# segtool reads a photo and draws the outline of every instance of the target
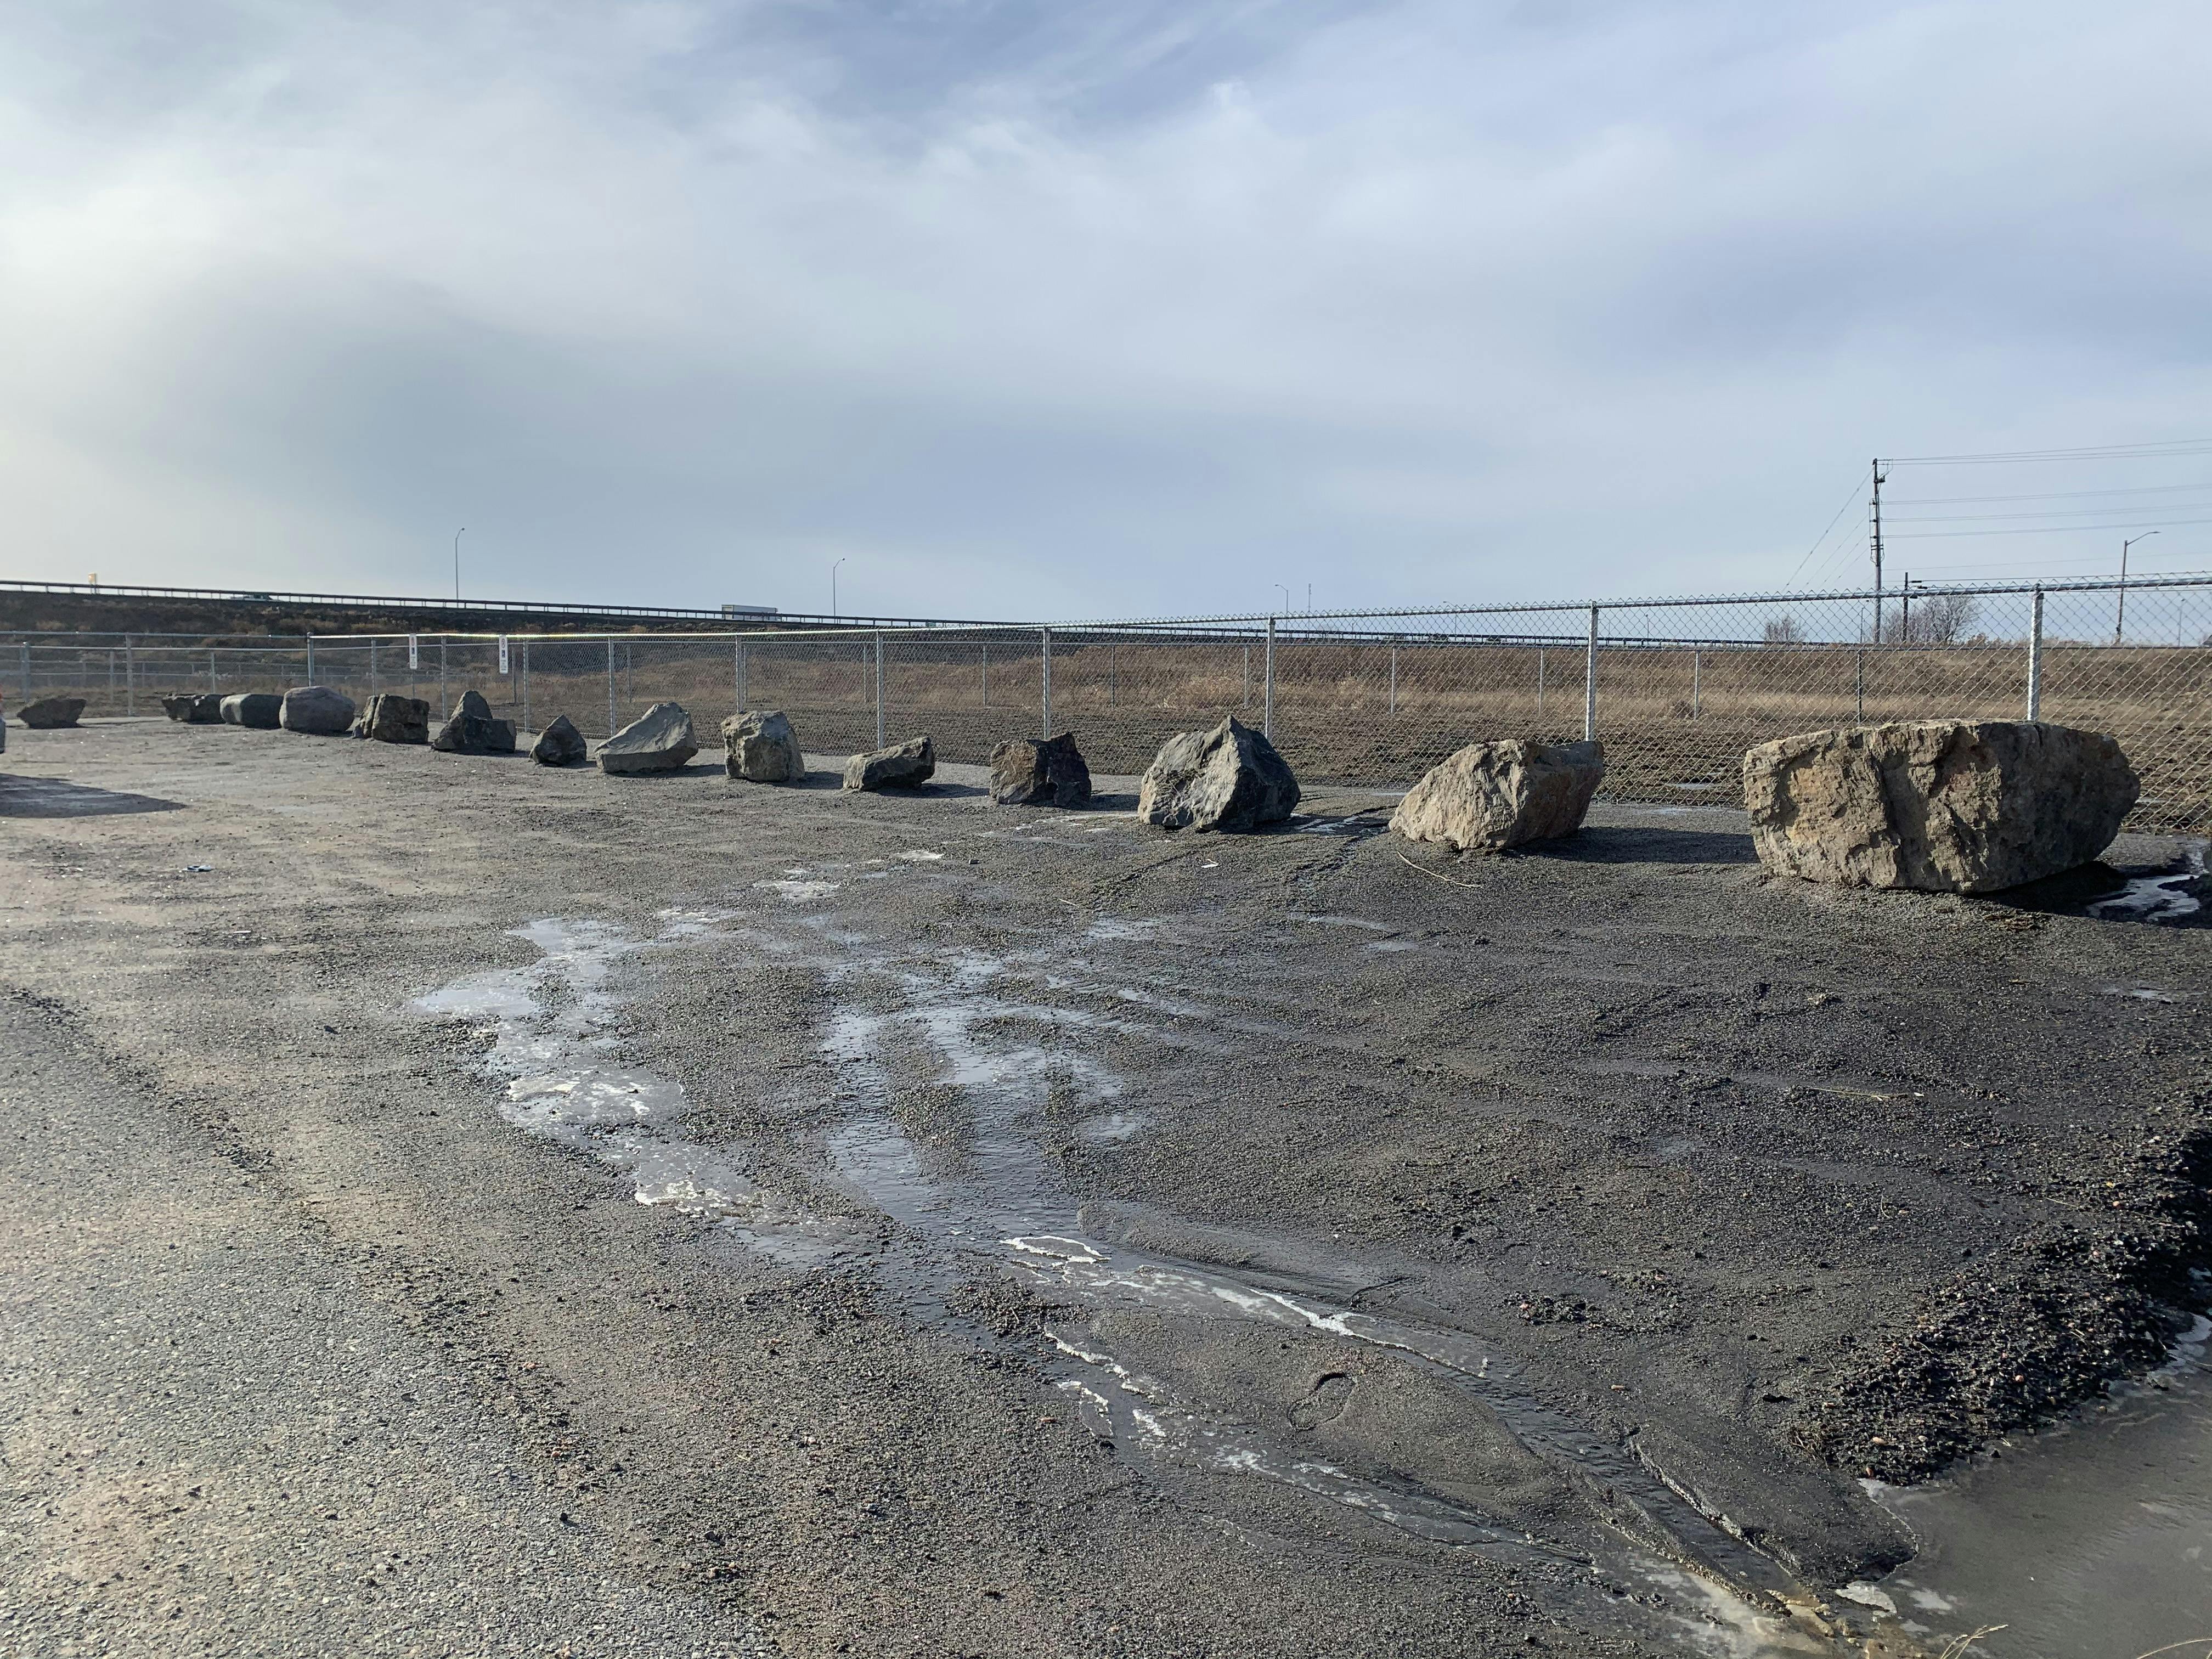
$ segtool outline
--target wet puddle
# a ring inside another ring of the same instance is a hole
[[[1142,990],[1099,969],[1088,953],[1110,940],[1137,947],[1159,942],[1156,923],[1108,921],[1030,952],[896,957],[884,941],[842,929],[816,902],[836,886],[811,870],[760,884],[755,911],[664,912],[651,939],[594,921],[540,921],[516,932],[541,952],[534,963],[471,975],[417,1000],[420,1012],[492,1028],[487,1065],[504,1091],[496,1109],[517,1129],[597,1160],[624,1176],[640,1202],[674,1208],[793,1269],[863,1258],[911,1320],[943,1325],[953,1291],[981,1271],[1018,1274],[1053,1311],[1040,1367],[1088,1429],[1169,1488],[1195,1476],[1262,1480],[1427,1545],[1466,1549],[1527,1569],[1562,1615],[1658,1642],[1663,1650],[1734,1655],[1834,1651],[1790,1618],[1786,1605],[1816,1599],[1644,1463],[1633,1448],[1539,1395],[1515,1356],[1482,1337],[1364,1306],[1355,1287],[1390,1279],[1358,1261],[1230,1270],[1097,1237],[1060,1181],[1054,1142],[1124,1143],[1145,1133],[1146,1114],[1127,1100],[1124,1079],[1090,1052],[1099,1032],[1203,1048],[1216,1038],[1170,1029],[1153,1004],[1198,1007],[1199,994]],[[1401,1474],[1364,1474],[1325,1458],[1279,1431],[1194,1405],[1173,1383],[1119,1356],[1102,1330],[1131,1312],[1351,1344],[1414,1369],[1463,1398],[1470,1418],[1497,1425],[1571,1491],[1604,1495],[1575,1544],[1548,1539]],[[901,1231],[887,1248],[870,1224],[814,1211],[773,1189],[746,1147],[698,1145],[685,1135],[683,1085],[620,1063],[618,973],[708,939],[805,961],[824,981],[832,1011],[819,1039],[841,1084],[823,1140],[823,1180],[860,1215],[887,1216]],[[957,1089],[966,1115],[955,1148],[915,1139],[897,1109],[918,1057],[938,1082]],[[1370,930],[1364,919],[1308,915],[1298,921]]]
[[[1939,1481],[1912,1489],[1874,1488],[1876,1498],[1912,1530],[1919,1547],[1914,1559],[1873,1588],[1913,1634],[1994,1627],[1972,1650],[1990,1659],[2125,1659],[2180,1646],[2193,1659],[2212,1649],[2212,1369],[2206,1365],[2207,1322],[2201,1318],[2169,1368],[2146,1383],[2118,1389],[2102,1406]]]

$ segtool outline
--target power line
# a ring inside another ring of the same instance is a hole
[[[2144,510],[2171,510],[2211,505],[2201,502],[2171,502],[2130,507],[2122,506],[2079,509],[2046,509],[2035,512],[1912,515],[1899,518],[1893,516],[1888,521],[1898,523],[1956,523],[2039,520],[2117,519],[2123,523],[2134,521]],[[2099,527],[2094,522],[2081,526],[2087,528]]]
[[[1902,532],[1898,538],[1940,538],[1972,536],[2051,534],[2054,533],[2081,534],[2133,526],[2023,526],[1990,530]],[[2143,528],[2162,527],[2212,523],[2212,518],[2195,518],[2175,520],[2137,521]]]
[[[1792,586],[1807,564],[1834,531],[1844,514],[1857,500],[1856,480],[1850,491],[1826,528],[1801,561],[1799,565],[1784,586],[1786,589]]]
[[[2212,454],[2212,439],[2035,451],[1994,452],[1987,453],[1885,458],[1888,464],[1942,465],[2028,463],[2069,460],[2155,459],[2195,454]]]
[[[2063,492],[2008,494],[1941,498],[1921,498],[1907,500],[1899,504],[1910,506],[1963,504],[1978,502],[2069,499],[2122,495],[2127,496],[2212,490],[2212,483],[2185,484]]]

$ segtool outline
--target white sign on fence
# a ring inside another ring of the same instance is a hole
[[[502,635],[498,638],[498,673],[503,676],[510,674],[510,654],[508,637]]]
[[[411,672],[419,668],[420,639],[418,635],[410,635],[408,638],[408,666]]]

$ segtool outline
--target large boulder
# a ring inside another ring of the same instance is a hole
[[[374,694],[350,729],[356,738],[393,744],[418,744],[428,743],[429,706],[427,700],[391,693]]]
[[[929,736],[921,736],[878,750],[851,757],[843,772],[842,788],[848,791],[877,791],[891,787],[918,787],[934,775],[933,741]]]
[[[216,693],[186,693],[164,696],[161,699],[167,718],[183,723],[206,724],[221,723],[222,698]]]
[[[1064,732],[1045,739],[1014,738],[996,744],[989,755],[989,791],[992,800],[1001,804],[1050,805],[1069,809],[1086,805],[1091,799],[1091,782],[1087,766],[1072,732]]]
[[[601,747],[598,757],[602,770],[609,775],[632,775],[681,769],[698,752],[690,717],[680,703],[656,702],[640,717],[615,733]]]
[[[517,745],[514,722],[493,717],[489,703],[481,694],[472,689],[465,691],[430,744],[434,749],[448,753],[514,753]]]
[[[283,699],[275,693],[240,693],[223,696],[218,708],[223,723],[256,729],[278,729],[280,722]]]
[[[748,711],[725,719],[720,726],[726,753],[726,770],[729,777],[754,781],[775,782],[803,780],[807,770],[794,730],[783,711]]]
[[[582,735],[564,714],[556,717],[539,735],[529,751],[531,758],[538,764],[558,767],[582,764],[587,757],[586,744]]]
[[[2116,740],[2106,735],[2037,722],[1928,720],[1812,732],[1765,744],[1748,750],[1744,760],[1745,794],[1758,856],[1771,871],[1842,885],[1972,893],[1997,890],[2045,878],[2093,860],[2107,848],[2138,797],[2139,781]]]
[[[1433,768],[1409,791],[1391,817],[1389,827],[1409,840],[1444,843],[1459,851],[1495,852],[1534,841],[1571,835],[1578,830],[1606,769],[1602,749],[1595,740],[1553,745],[1531,740],[1510,739],[1468,745]]]
[[[1292,771],[1264,735],[1230,716],[1210,731],[1180,733],[1164,744],[1141,781],[1137,812],[1141,820],[1169,829],[1240,831],[1289,817],[1301,795]]]
[[[76,726],[87,704],[83,698],[55,696],[44,698],[25,704],[18,712],[17,719],[21,725],[30,729],[50,729]]]
[[[281,728],[295,732],[318,735],[342,735],[347,732],[356,714],[353,700],[331,688],[318,686],[292,688],[283,695],[280,709]],[[219,718],[219,699],[216,718]]]

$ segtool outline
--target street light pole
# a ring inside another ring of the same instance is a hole
[[[2121,643],[2124,621],[2125,582],[2129,550],[2134,544],[2160,532],[2155,529],[2124,540],[2119,574],[2120,585],[2118,594],[2118,606],[2113,644],[2117,646]]]
[[[460,560],[459,549],[460,536],[465,532],[466,526],[456,530],[453,540],[453,556],[455,596],[457,603],[461,599]]]
[[[835,561],[832,567],[832,617],[834,621],[839,617],[837,589],[837,568],[846,561],[846,557],[841,556],[838,560]]]

